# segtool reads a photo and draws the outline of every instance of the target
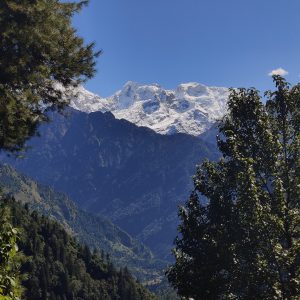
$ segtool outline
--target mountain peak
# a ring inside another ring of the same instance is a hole
[[[71,106],[78,110],[90,113],[96,111],[100,111],[104,112],[111,111],[117,119],[125,119],[139,126],[149,127],[159,133],[164,134],[173,134],[181,132],[197,136],[209,129],[215,121],[223,116],[226,110],[226,105],[228,94],[228,89],[223,87],[209,87],[200,83],[194,82],[182,83],[174,90],[168,90],[163,88],[157,84],[143,84],[131,81],[128,81],[121,89],[111,96],[106,98],[102,98],[85,90],[83,87],[78,88],[78,96],[71,101]]]

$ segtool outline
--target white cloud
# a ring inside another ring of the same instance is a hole
[[[278,75],[283,76],[288,75],[289,72],[286,70],[280,67],[280,68],[275,69],[268,73],[269,76]]]

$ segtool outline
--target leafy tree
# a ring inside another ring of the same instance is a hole
[[[0,299],[6,300],[13,299],[19,299],[21,292],[20,286],[18,280],[17,272],[16,257],[18,249],[17,244],[17,231],[10,223],[10,213],[8,208],[1,205],[0,210],[0,221],[1,219],[0,228]]]
[[[47,110],[52,109],[61,111],[69,101],[74,87],[88,78],[92,77],[95,71],[95,58],[100,52],[94,52],[94,43],[84,45],[83,39],[78,36],[71,22],[72,16],[79,11],[89,1],[83,1],[35,0],[1,0],[0,5],[0,149],[15,151],[21,150],[26,140],[37,132],[37,128],[40,122],[47,121]]]
[[[232,89],[228,100],[228,113],[219,124],[218,146],[223,155],[219,162],[204,162],[197,170],[194,180],[195,189],[185,207],[180,208],[179,215],[182,221],[179,227],[179,235],[175,241],[176,246],[174,250],[176,262],[167,272],[168,279],[182,297],[198,299],[299,299],[300,289],[300,84],[292,87],[280,76],[273,76],[277,89],[273,92],[265,92],[266,102],[262,101],[258,91],[254,89]]]

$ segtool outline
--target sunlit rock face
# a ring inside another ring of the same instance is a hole
[[[98,111],[104,112],[111,111],[117,119],[125,119],[139,126],[148,127],[161,134],[174,134],[179,132],[197,136],[205,132],[219,119],[223,116],[226,110],[226,104],[229,92],[227,88],[221,87],[209,87],[202,84],[192,82],[179,85],[175,90],[167,90],[156,84],[140,84],[133,82],[127,82],[122,89],[111,96],[106,98],[102,98],[86,90],[82,87],[78,88],[77,94],[71,102],[71,106],[76,109],[87,113]]]

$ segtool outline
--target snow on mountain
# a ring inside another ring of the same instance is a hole
[[[167,90],[156,84],[140,84],[130,81],[119,91],[107,98],[102,98],[88,91],[82,87],[78,88],[76,97],[72,100],[71,105],[75,109],[86,112],[100,111],[104,112],[108,111],[112,112],[117,119],[125,119],[139,126],[149,127],[159,133],[164,134],[173,134],[179,132],[186,133],[197,136],[209,129],[215,121],[223,116],[225,112],[228,93],[228,89],[221,87],[209,87],[202,84],[192,82],[179,85],[175,90]]]

